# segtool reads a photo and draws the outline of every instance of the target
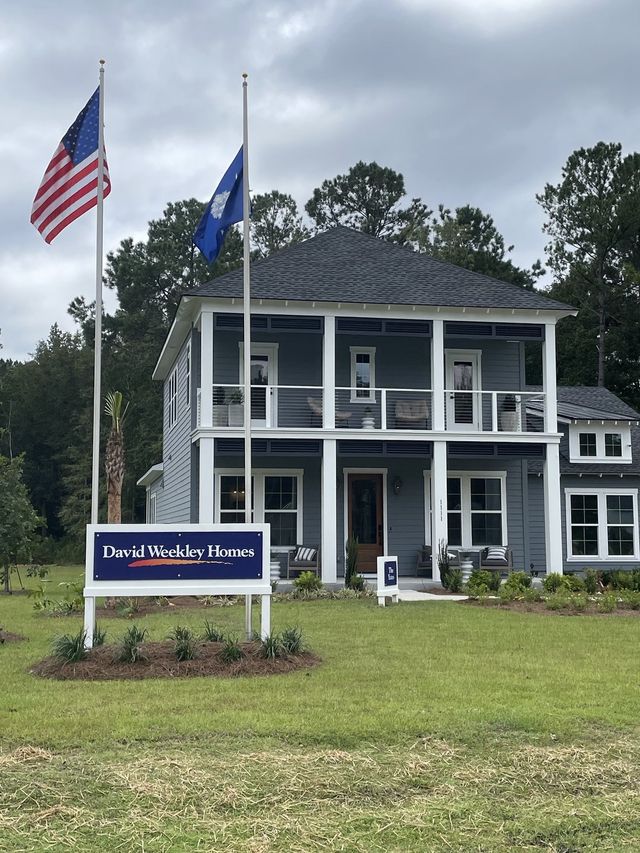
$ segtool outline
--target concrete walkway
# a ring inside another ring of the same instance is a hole
[[[399,600],[412,602],[421,601],[460,601],[465,600],[469,597],[465,595],[443,594],[435,594],[416,590],[406,589],[401,589],[398,596]]]

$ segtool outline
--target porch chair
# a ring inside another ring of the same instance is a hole
[[[302,571],[309,571],[313,572],[319,576],[321,567],[320,560],[320,549],[318,545],[309,546],[303,545],[297,545],[287,553],[286,577],[289,579],[293,570],[299,575]]]
[[[480,553],[480,568],[483,569],[510,573],[513,568],[513,554],[512,549],[508,546],[489,546],[482,549]]]
[[[311,425],[315,427],[318,423],[321,427],[323,420],[323,404],[321,399],[308,396],[307,398],[307,402],[311,411]],[[342,411],[336,410],[335,413],[336,425],[348,426],[350,417],[352,413],[349,411]]]
[[[424,399],[411,400],[406,399],[396,401],[395,410],[395,424],[397,429],[426,429],[428,424],[429,412],[428,402]]]

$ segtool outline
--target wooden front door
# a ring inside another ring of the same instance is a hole
[[[348,477],[348,536],[358,538],[358,573],[375,573],[377,569],[376,559],[383,554],[383,475],[379,473],[350,473]]]

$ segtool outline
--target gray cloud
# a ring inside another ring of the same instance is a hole
[[[292,193],[302,206],[315,186],[361,159],[375,159],[404,173],[409,194],[434,205],[474,203],[493,215],[507,242],[515,243],[514,260],[524,265],[543,255],[542,217],[533,197],[549,181],[556,181],[570,151],[603,139],[620,141],[631,151],[640,137],[635,74],[640,7],[635,0],[488,0],[481,4],[468,0],[310,0],[304,3],[282,0],[197,0],[181,5],[168,1],[131,3],[103,2],[99,9],[79,0],[56,6],[44,1],[5,6],[0,44],[0,103],[6,130],[0,142],[3,193],[0,202],[0,338],[4,357],[26,357],[54,322],[71,329],[66,307],[75,294],[93,298],[95,217],[83,216],[47,248],[28,221],[32,198],[53,149],[97,83],[97,58],[107,58],[106,142],[114,190],[105,204],[105,248],[112,249],[126,236],[144,236],[147,220],[158,217],[166,202],[192,196],[206,199],[237,148],[241,137],[241,71],[250,72],[251,184],[256,193],[276,187]]]

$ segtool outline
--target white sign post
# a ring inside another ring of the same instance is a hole
[[[384,607],[386,603],[386,598],[391,598],[393,603],[397,603],[399,591],[398,580],[398,558],[394,556],[381,556],[377,558],[377,590],[378,604]]]
[[[85,600],[84,628],[86,648],[92,648],[95,625],[95,599],[100,596],[115,597],[230,595],[261,595],[261,625],[260,634],[263,639],[270,634],[270,525],[252,524],[186,524],[182,525],[136,524],[115,525],[99,524],[87,526],[85,578],[84,596]]]

